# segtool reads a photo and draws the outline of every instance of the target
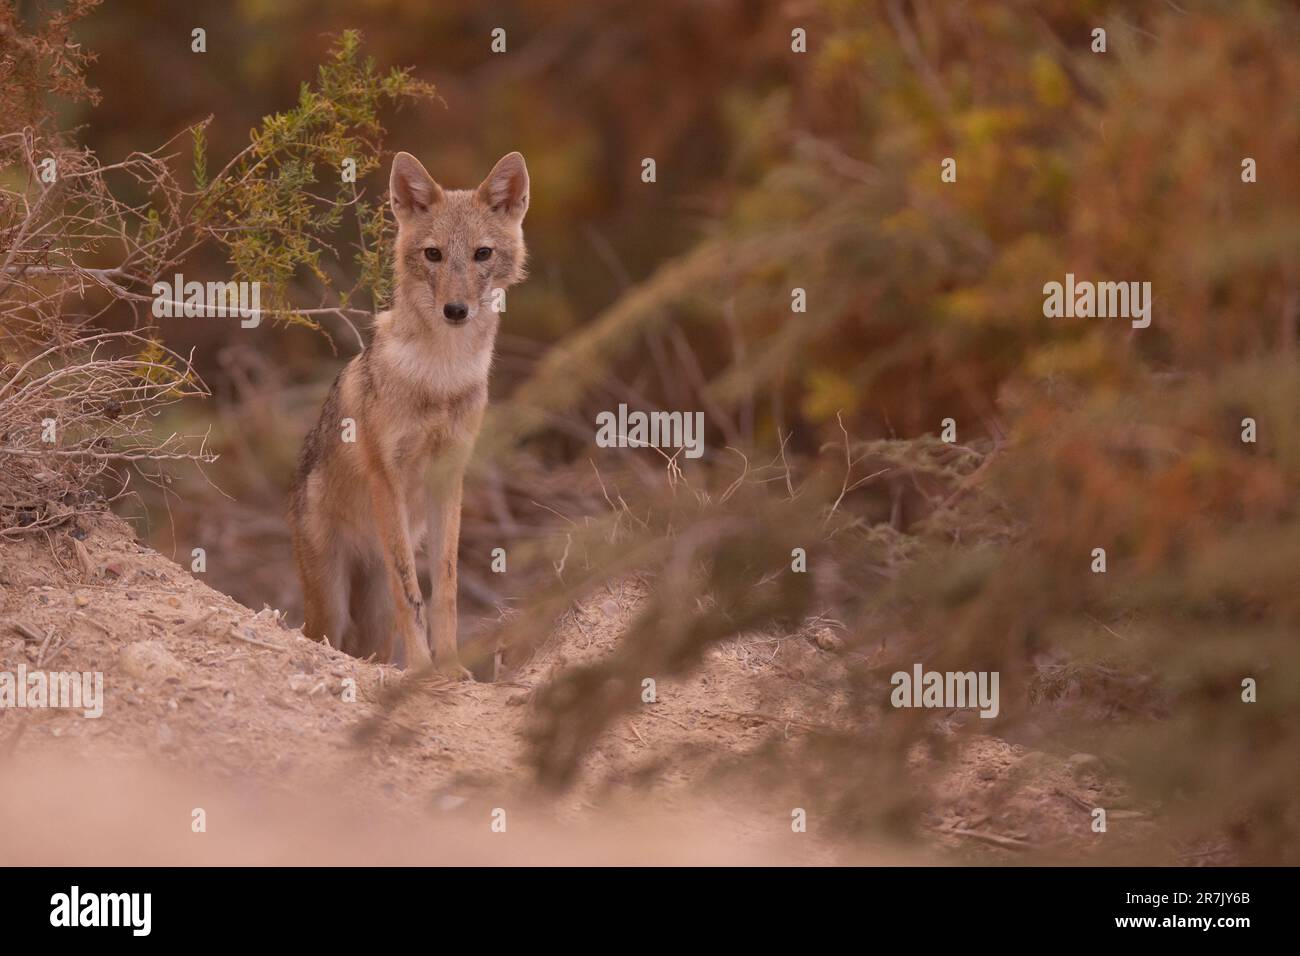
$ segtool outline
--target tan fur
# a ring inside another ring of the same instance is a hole
[[[523,279],[525,254],[521,224],[528,205],[528,174],[520,154],[506,155],[476,190],[442,190],[413,156],[401,152],[395,157],[389,184],[397,226],[394,308],[378,316],[372,344],[342,370],[302,451],[290,501],[289,520],[304,597],[307,637],[328,641],[354,655],[394,660],[398,637],[407,667],[421,668],[435,660],[441,669],[466,675],[457,656],[457,554],[464,469],[482,421],[499,315],[491,307],[491,295]],[[431,594],[427,603],[421,593],[414,556],[423,543],[427,550]],[[346,419],[355,421],[355,442],[343,441]],[[475,261],[477,249],[492,249],[487,261]],[[441,252],[441,261],[431,262],[425,254],[431,248]]]

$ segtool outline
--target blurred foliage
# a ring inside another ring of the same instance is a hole
[[[1231,858],[1295,862],[1300,846],[1294,755],[1300,750],[1295,575],[1300,518],[1296,511],[1300,311],[1300,178],[1292,173],[1300,139],[1300,19],[1291,4],[1205,4],[1194,10],[1121,5],[885,3],[808,6],[812,65],[766,96],[736,92],[732,201],[711,232],[550,353],[521,392],[530,407],[564,408],[590,394],[604,377],[633,376],[647,338],[680,324],[704,384],[689,391],[726,435],[726,416],[753,422],[753,442],[768,448],[786,434],[827,441],[841,418],[854,436],[916,436],[952,417],[981,466],[968,478],[926,479],[915,464],[870,457],[890,474],[847,500],[870,527],[828,539],[815,522],[762,518],[793,546],[821,541],[841,583],[818,594],[827,611],[849,622],[860,732],[823,735],[780,765],[833,794],[837,818],[876,832],[911,832],[918,824],[910,746],[949,747],[930,723],[886,709],[885,676],[919,660],[936,669],[998,669],[1010,693],[995,733],[1104,754],[1134,780],[1139,800],[1172,823],[1128,858],[1195,859],[1195,849],[1227,840]],[[1042,286],[1072,271],[1082,279],[1151,280],[1155,293],[1153,327],[1135,331],[1122,319],[1044,319]],[[542,768],[563,778],[574,766],[555,741],[596,734],[558,701],[542,725]],[[597,686],[625,686],[653,668],[597,664],[586,675]],[[698,648],[754,624],[740,616],[693,635]],[[1245,678],[1268,684],[1269,700],[1242,703]],[[734,542],[718,538],[709,560],[734,565]],[[1093,25],[1107,28],[1108,53],[1088,50]],[[808,290],[808,314],[789,312],[794,287]],[[660,609],[652,633],[671,648],[675,642]],[[893,558],[875,580],[852,571],[879,564],[881,551]],[[957,158],[957,182],[941,182],[940,161]],[[1090,572],[1095,547],[1107,549],[1107,574]],[[1243,183],[1245,156],[1269,174]],[[1256,443],[1242,441],[1247,416],[1262,429]],[[587,716],[607,711],[592,690]],[[677,578],[671,600],[693,600]]]

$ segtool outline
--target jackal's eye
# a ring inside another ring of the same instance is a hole
[[[493,250],[488,247],[480,247],[475,250],[473,259],[480,262],[488,260],[492,256]]]
[[[424,249],[424,254],[427,259],[432,262],[437,262],[442,260],[442,254],[441,250],[435,247],[428,247]]]

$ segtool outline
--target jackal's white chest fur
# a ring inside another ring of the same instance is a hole
[[[382,337],[376,343],[376,363],[392,376],[394,388],[409,389],[414,396],[459,395],[477,386],[486,386],[492,361],[495,331],[454,329],[453,334],[431,335],[427,338],[408,338],[402,339]]]

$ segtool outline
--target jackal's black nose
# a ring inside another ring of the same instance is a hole
[[[468,309],[466,305],[461,303],[449,303],[444,306],[443,312],[446,319],[453,324],[458,324],[462,323],[466,320],[468,313]]]

